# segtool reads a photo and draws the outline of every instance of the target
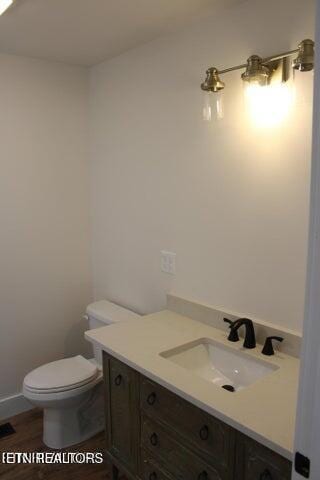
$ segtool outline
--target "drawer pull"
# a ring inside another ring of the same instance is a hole
[[[157,476],[156,472],[152,472],[151,474],[150,472],[149,479],[150,480],[157,480]]]
[[[153,433],[150,437],[150,441],[151,445],[156,446],[158,445],[158,437],[156,433]]]
[[[264,469],[266,470],[260,475],[260,480],[273,480],[273,478],[269,470],[268,469]]]
[[[204,425],[200,430],[199,433],[200,439],[204,441],[207,440],[208,440],[209,434],[209,430],[208,426]]]
[[[154,404],[156,400],[156,395],[153,391],[153,393],[149,394],[147,398],[147,402],[150,406],[154,405]]]
[[[198,476],[198,480],[208,480],[209,477],[207,472],[205,471],[201,472]]]
[[[115,378],[114,382],[116,386],[120,386],[122,382],[122,377],[120,374]]]

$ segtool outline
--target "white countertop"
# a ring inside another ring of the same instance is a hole
[[[141,373],[209,413],[292,461],[293,453],[294,430],[298,384],[299,360],[277,351],[274,356],[268,357],[261,354],[262,345],[253,350],[242,350],[242,341],[233,344],[227,340],[227,327],[225,332],[202,323],[166,310],[161,312],[94,330],[88,331],[85,335],[88,340],[102,347],[102,349]],[[160,356],[159,353],[202,338],[212,339],[236,350],[241,350],[246,355],[261,359],[280,368],[242,390],[232,394],[218,387]]]

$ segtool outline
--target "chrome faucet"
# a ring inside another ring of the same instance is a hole
[[[225,322],[230,323],[230,333],[228,337],[228,341],[235,342],[239,340],[238,333],[239,328],[244,325],[246,329],[244,342],[243,347],[248,349],[252,349],[256,347],[256,344],[254,326],[252,320],[245,318],[241,318],[233,322],[227,319],[224,319]]]

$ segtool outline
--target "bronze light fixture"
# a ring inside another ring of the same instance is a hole
[[[299,44],[298,48],[293,50],[269,57],[262,58],[257,55],[253,55],[249,57],[246,63],[220,70],[214,67],[209,68],[206,72],[206,79],[201,85],[201,89],[208,92],[218,92],[225,88],[225,83],[220,80],[219,76],[232,71],[243,69],[246,71],[240,76],[244,82],[256,84],[262,86],[270,84],[272,77],[280,73],[282,82],[288,80],[288,61],[290,57],[297,53],[297,57],[293,60],[292,65],[293,68],[302,72],[313,70],[314,66],[314,40],[306,39]]]
[[[201,86],[202,90],[209,92],[217,92],[224,89],[225,87],[225,83],[221,81],[218,74],[218,70],[216,68],[212,67],[207,70],[206,73],[207,76],[205,82],[203,82]]]
[[[271,73],[271,69],[263,64],[263,60],[258,55],[252,55],[247,62],[247,66],[245,72],[241,76],[242,80],[248,83],[253,83],[262,86],[264,86],[268,84]]]
[[[299,44],[298,49],[298,54],[297,58],[293,62],[293,68],[300,71],[311,71],[314,67],[314,43],[312,40],[306,39]]]

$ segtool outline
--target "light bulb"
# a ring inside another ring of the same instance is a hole
[[[248,84],[245,88],[245,98],[248,111],[249,117],[253,125],[259,128],[270,128],[280,125],[287,117],[293,103],[293,90],[289,85],[282,83],[278,83],[262,87],[255,84]]]
[[[13,4],[13,0],[0,0],[0,15],[1,15]]]

